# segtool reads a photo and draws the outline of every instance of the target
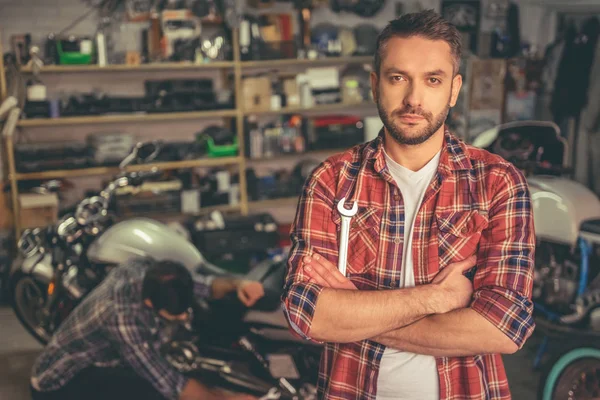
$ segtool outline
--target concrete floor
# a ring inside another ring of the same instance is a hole
[[[30,370],[33,363],[42,348],[39,344],[33,340],[20,324],[14,315],[11,309],[5,306],[0,306],[0,400],[30,400],[28,383]],[[522,350],[513,355],[505,357],[505,364],[514,400],[535,400],[539,373],[532,370],[532,363],[539,338],[534,335]]]

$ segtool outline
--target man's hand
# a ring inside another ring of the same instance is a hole
[[[227,277],[218,277],[213,280],[211,289],[212,291],[212,297],[217,300],[223,298],[231,293],[236,292],[239,299],[245,306],[250,307],[255,304],[258,300],[264,296],[264,288],[260,282],[245,280],[234,279]]]
[[[264,290],[263,286],[260,282],[250,281],[239,281],[236,288],[238,297],[245,306],[250,307],[254,305],[258,300],[264,296]]]
[[[306,274],[310,277],[310,281],[315,283],[321,286],[336,289],[341,289],[356,290],[356,287],[348,278],[341,274],[336,266],[323,257],[316,253],[313,253],[313,257],[305,256],[303,260],[303,268]]]
[[[475,265],[477,257],[473,255],[462,261],[450,264],[439,272],[431,283],[437,286],[448,295],[443,297],[446,299],[447,308],[447,312],[457,309],[467,307],[472,300],[473,286],[471,281],[463,274]]]

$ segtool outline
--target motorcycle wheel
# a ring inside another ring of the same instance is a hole
[[[21,273],[17,273],[10,279],[10,287],[11,305],[18,319],[25,328],[37,341],[43,345],[47,344],[53,334],[42,326],[42,321],[41,310],[46,300],[46,295],[47,291],[41,283],[36,281],[31,275]]]
[[[576,400],[600,398],[600,349],[589,347],[582,347],[569,350],[562,354],[550,363],[546,371],[542,374],[538,391],[538,400],[565,400],[569,399]]]

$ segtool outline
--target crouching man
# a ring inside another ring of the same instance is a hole
[[[205,298],[221,298],[235,290],[245,306],[251,306],[265,294],[261,283],[227,278],[198,275],[193,278],[190,273],[183,265],[167,261],[155,262],[147,260],[136,260],[111,271],[105,280],[84,299],[61,325],[34,365],[31,381],[33,400],[125,399],[166,400],[252,399],[252,396],[218,393],[199,382],[180,373],[162,357],[159,350],[162,344],[169,340],[169,326],[187,321],[190,317],[194,296]]]

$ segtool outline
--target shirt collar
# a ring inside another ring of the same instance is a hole
[[[441,152],[438,170],[442,175],[451,175],[453,171],[467,170],[471,169],[471,162],[464,142],[459,139],[450,132],[447,126],[444,127],[444,145]],[[368,159],[374,159],[374,168],[376,172],[381,173],[386,167],[385,155],[383,150],[384,138],[384,131],[382,127],[376,139],[367,145],[363,152],[363,156]]]

